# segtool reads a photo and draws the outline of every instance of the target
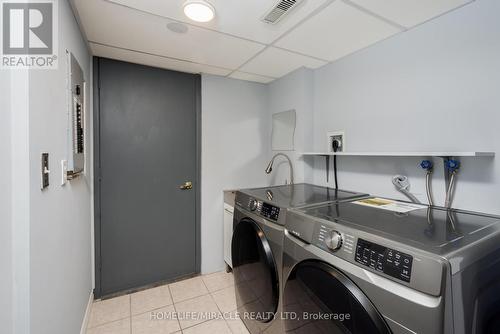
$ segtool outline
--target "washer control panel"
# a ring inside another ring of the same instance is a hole
[[[275,221],[277,221],[279,217],[280,212],[280,208],[269,204],[265,202],[252,198],[249,198],[247,206],[248,210],[257,212],[259,215],[265,218]]]
[[[325,240],[326,245],[331,251],[335,251],[341,248],[342,247],[343,239],[341,233],[335,230],[331,230],[328,234]]]
[[[252,198],[251,198],[248,203],[248,209],[251,211],[255,211],[258,207],[259,204],[258,201]]]
[[[264,202],[263,202],[261,206],[260,207],[260,215],[266,218],[276,221],[278,220],[280,211],[280,208],[269,204]]]
[[[319,225],[319,229],[314,233],[317,241],[313,242],[318,246],[328,251],[332,252],[336,252],[341,250],[344,255],[348,257],[352,257],[353,250],[355,241],[355,237],[338,229],[333,229],[330,227],[323,225]]]
[[[357,243],[355,257],[355,261],[371,268],[377,271],[381,272],[398,279],[406,282],[410,282],[413,257],[405,253],[389,248],[359,238]]]
[[[334,257],[348,262],[356,266],[379,276],[433,296],[438,296],[442,295],[443,278],[448,267],[440,256],[434,256],[424,251],[368,231],[364,231],[348,221],[327,219],[306,214],[298,210],[290,210],[282,213],[286,214],[286,223],[285,228],[288,233],[285,239],[298,239],[307,244],[312,245],[325,252],[316,253],[322,260],[329,261]],[[284,248],[288,253],[286,242]],[[365,278],[370,281],[371,275]]]

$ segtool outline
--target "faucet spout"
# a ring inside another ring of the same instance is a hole
[[[290,171],[290,184],[294,184],[293,173],[293,167],[292,163],[290,159],[286,154],[282,153],[276,153],[272,158],[266,168],[265,171],[266,174],[270,174],[272,172],[274,160],[279,156],[285,157],[288,162]]]

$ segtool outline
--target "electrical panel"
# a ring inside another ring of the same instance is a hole
[[[70,151],[68,165],[68,170],[67,174],[69,179],[80,174],[84,171],[85,163],[85,84],[83,72],[78,62],[72,53],[67,50],[68,62],[68,70],[69,78],[68,82],[69,94],[69,116],[70,126],[68,130],[70,139]]]

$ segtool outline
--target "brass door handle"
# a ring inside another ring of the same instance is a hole
[[[186,181],[184,184],[179,187],[182,190],[189,190],[193,188],[192,182],[190,181]]]

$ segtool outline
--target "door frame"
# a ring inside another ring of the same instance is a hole
[[[94,197],[94,210],[93,214],[94,220],[94,274],[95,278],[94,299],[102,298],[101,279],[101,270],[102,266],[101,259],[101,193],[100,148],[100,109],[99,60],[105,57],[92,57],[93,104],[92,112],[93,122],[93,175]],[[193,74],[195,77],[195,83],[196,87],[195,91],[196,121],[196,173],[194,182],[195,198],[195,267],[196,273],[201,273],[201,128],[201,121],[202,117],[201,112],[201,74]],[[170,71],[166,69],[158,68],[159,70]],[[136,64],[140,67],[145,65]]]

